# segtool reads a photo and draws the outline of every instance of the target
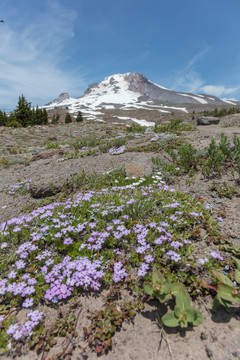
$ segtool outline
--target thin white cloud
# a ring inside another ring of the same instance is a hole
[[[176,76],[171,85],[171,88],[178,91],[196,93],[203,93],[216,96],[220,98],[224,96],[232,97],[236,96],[236,93],[240,91],[240,86],[228,87],[224,85],[215,85],[207,84],[202,78],[198,72],[194,70],[196,64],[210,51],[211,47],[206,47],[200,51],[194,56],[192,58],[187,64],[184,69],[178,72]]]
[[[194,71],[190,71],[177,77],[173,83],[171,87],[171,88],[175,90],[195,93],[196,92],[201,88],[204,83],[203,81],[198,74]]]
[[[201,87],[201,91],[207,94],[216,95],[214,96],[221,97],[226,95],[230,95],[235,93],[240,90],[240,86],[238,87],[229,87],[229,88],[223,85],[216,85],[218,86],[212,85],[206,85]]]
[[[19,95],[23,94],[35,105],[37,104],[42,105],[45,101],[49,101],[61,92],[66,91],[73,95],[78,90],[85,85],[83,80],[71,72],[71,70],[63,71],[62,65],[67,58],[67,55],[63,56],[65,43],[74,36],[74,22],[77,17],[76,11],[63,7],[58,1],[54,0],[49,2],[45,12],[40,14],[22,29],[19,32],[19,23],[17,19],[15,24],[5,24],[5,28],[1,30],[0,35],[0,107],[14,107],[16,106]]]
[[[190,59],[190,60],[187,64],[185,68],[185,71],[190,69],[194,67],[193,66],[205,57],[205,55],[212,49],[208,46],[207,46],[201,50]]]

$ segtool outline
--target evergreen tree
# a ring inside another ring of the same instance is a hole
[[[82,114],[81,111],[78,111],[76,119],[76,122],[82,122],[83,120]]]
[[[60,117],[59,113],[57,113],[53,115],[52,120],[52,124],[57,124],[59,121]]]
[[[0,110],[0,126],[5,126],[7,122],[7,117],[6,113]]]
[[[48,114],[46,109],[45,108],[42,110],[43,114],[42,116],[43,120],[42,124],[46,125],[47,123],[48,125]]]
[[[21,127],[22,125],[16,120],[15,113],[13,112],[11,112],[7,118],[5,126],[10,127]]]
[[[17,107],[15,111],[14,110],[15,117],[17,122],[24,127],[31,125],[32,121],[32,116],[31,103],[27,101],[23,95],[19,98],[19,99]]]
[[[65,117],[65,123],[68,124],[66,123],[71,123],[72,122],[72,118],[70,114],[68,112]]]

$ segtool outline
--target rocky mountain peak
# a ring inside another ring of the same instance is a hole
[[[47,106],[52,105],[54,103],[59,104],[65,100],[70,99],[70,97],[68,93],[61,93],[58,97],[58,98],[52,101],[45,105]]]

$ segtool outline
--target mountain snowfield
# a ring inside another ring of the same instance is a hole
[[[214,96],[176,92],[161,86],[150,81],[140,73],[127,73],[123,74],[117,74],[106,77],[102,82],[90,85],[81,97],[77,98],[72,98],[66,93],[61,94],[58,99],[56,99],[44,106],[47,110],[60,107],[67,108],[70,113],[76,113],[80,110],[83,114],[84,118],[91,120],[99,120],[98,117],[103,114],[103,110],[135,110],[139,109],[146,110],[153,110],[164,113],[170,113],[173,111],[188,112],[186,106],[189,104],[210,104],[221,105],[228,104],[237,105],[233,102],[228,100],[222,100]],[[125,120],[130,119],[141,124],[152,126],[155,123],[149,123],[144,120],[135,119],[122,116],[118,119]]]

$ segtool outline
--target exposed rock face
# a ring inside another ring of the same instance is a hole
[[[98,83],[94,83],[90,85],[89,85],[87,89],[85,91],[83,96],[88,94],[91,93],[91,92],[93,88],[97,88],[98,87]]]
[[[58,98],[52,101],[45,105],[47,106],[52,105],[54,103],[55,103],[59,104],[65,100],[70,99],[70,97],[68,93],[61,93]]]
[[[197,119],[197,125],[206,125],[219,124],[220,119],[219,119],[215,117],[210,117],[204,116]]]
[[[129,82],[129,90],[140,93],[148,99],[151,100],[159,100],[165,102],[173,103],[178,104],[197,104],[202,103],[202,104],[206,103],[211,104],[211,103],[216,104],[224,104],[224,102],[216,97],[212,96],[210,97],[207,95],[201,95],[189,93],[182,93],[167,89],[150,81],[145,77],[142,74],[134,72],[133,74],[129,73],[125,75],[125,80]]]

